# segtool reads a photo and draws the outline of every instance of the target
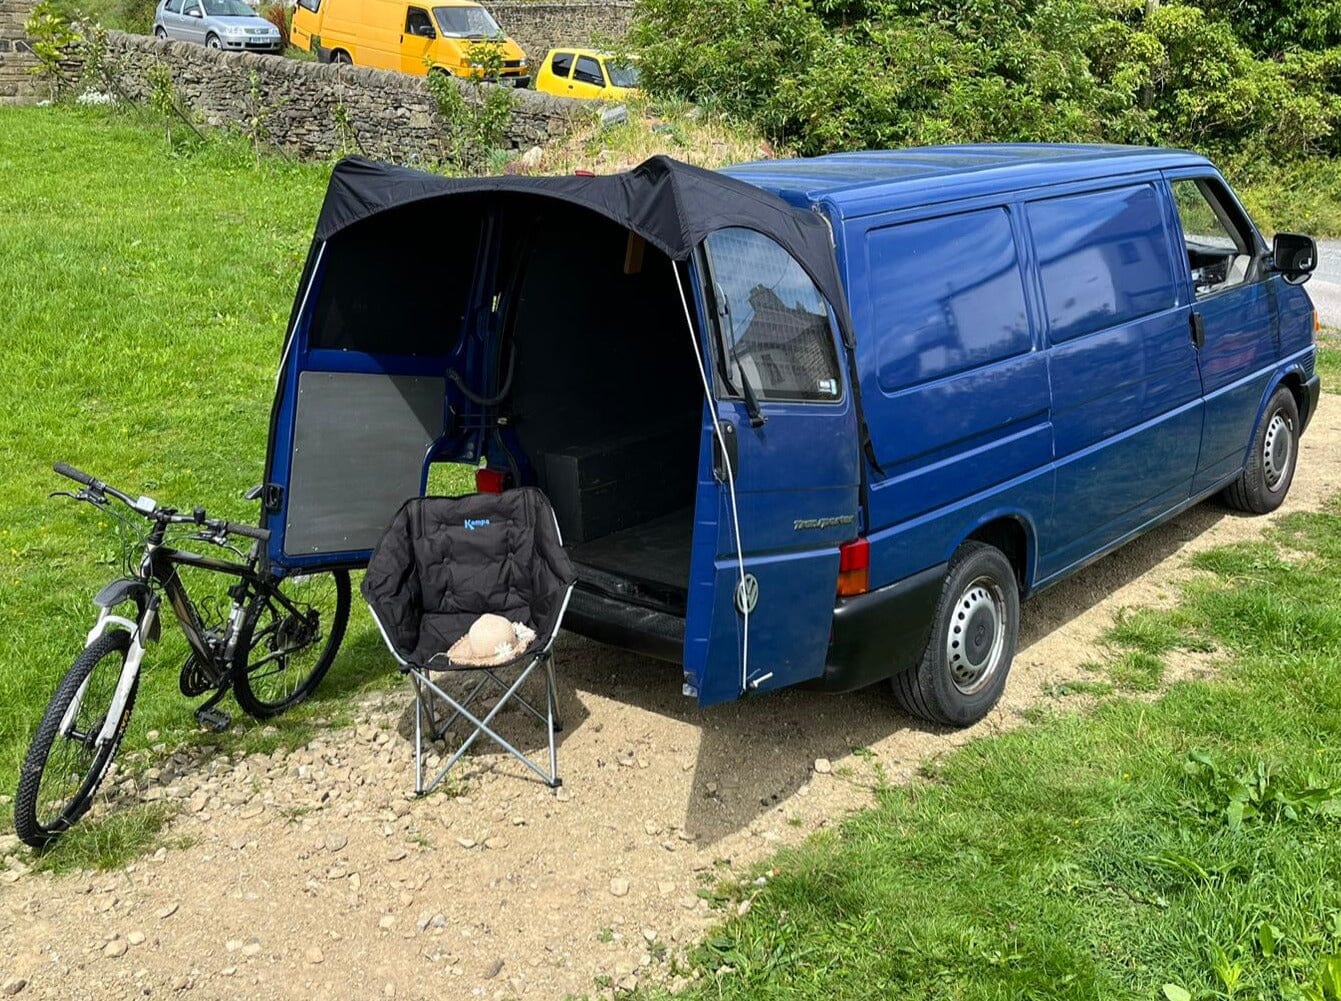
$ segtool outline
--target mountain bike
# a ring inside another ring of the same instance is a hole
[[[204,507],[185,514],[143,496],[135,498],[67,464],[57,463],[54,471],[80,484],[82,489],[52,493],[96,506],[126,529],[125,576],[108,584],[93,599],[99,613],[81,651],[56,688],[26,753],[14,802],[14,826],[20,839],[34,848],[48,848],[89,809],[124,736],[135,701],[145,648],[159,639],[163,599],[181,624],[190,652],[180,671],[179,688],[185,697],[213,694],[195,710],[196,720],[207,729],[226,730],[231,718],[215,707],[231,689],[240,707],[257,720],[272,717],[309,698],[329,668],[343,638],[350,607],[350,577],[344,569],[288,577],[270,569],[263,550],[270,533],[262,528],[207,517]],[[189,596],[181,571],[186,568],[236,577],[215,614]],[[204,555],[178,547],[187,543],[209,545],[233,554],[229,558]],[[246,555],[231,542],[238,536],[252,541]],[[254,489],[246,497],[256,499],[261,491]]]

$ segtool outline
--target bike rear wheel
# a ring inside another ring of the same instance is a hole
[[[266,583],[249,598],[240,627],[233,662],[234,694],[240,706],[256,719],[273,717],[306,700],[318,686],[336,656],[347,625],[351,596],[350,577],[345,569],[300,575]],[[278,597],[282,594],[294,607],[288,608]]]
[[[57,688],[31,742],[21,770],[14,806],[15,831],[23,842],[36,849],[48,848],[88,810],[127,729],[140,680],[136,676],[112,736],[99,747],[95,741],[107,718],[131,642],[130,634],[123,630],[111,630],[96,639],[76,659]],[[71,718],[65,733],[60,731],[68,713]]]

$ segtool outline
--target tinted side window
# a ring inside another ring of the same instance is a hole
[[[164,8],[166,12],[179,13],[181,6],[181,0],[168,0]]]
[[[900,224],[873,231],[868,238],[868,264],[873,294],[874,329],[877,340],[877,377],[882,390],[891,391],[997,361],[1030,350],[1031,338],[1023,285],[1009,215],[1003,207]]]
[[[319,11],[320,9],[321,0],[297,0],[298,7],[299,6],[314,13]]]
[[[751,230],[730,227],[710,235],[705,242],[713,286],[719,338],[718,343],[730,395],[739,396],[745,379],[759,400],[836,401],[841,395],[841,380],[826,304],[815,285],[796,261],[773,241]]]
[[[574,77],[575,81],[601,86],[605,86],[605,80],[600,64],[594,59],[585,56],[578,59]]]
[[[551,62],[551,70],[554,75],[563,78],[568,78],[572,67],[573,57],[572,53],[555,53]]]
[[[1029,204],[1028,214],[1039,267],[1052,342],[1070,339],[1173,307],[1177,302],[1171,255],[1159,202],[1154,185],[1143,185],[1052,199]]]

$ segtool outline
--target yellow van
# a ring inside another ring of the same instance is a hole
[[[297,0],[291,27],[291,42],[301,49],[314,52],[323,61],[387,69],[423,76],[432,68],[468,78],[481,70],[484,54],[474,51],[484,43],[496,47],[501,61],[500,82],[526,88],[530,78],[526,53],[509,37],[481,5],[470,0],[429,0],[420,3],[403,0]]]

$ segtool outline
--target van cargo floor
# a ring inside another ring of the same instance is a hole
[[[569,555],[574,562],[622,576],[664,585],[682,590],[687,589],[689,578],[693,509],[688,507],[671,514],[586,542],[568,546]]]

